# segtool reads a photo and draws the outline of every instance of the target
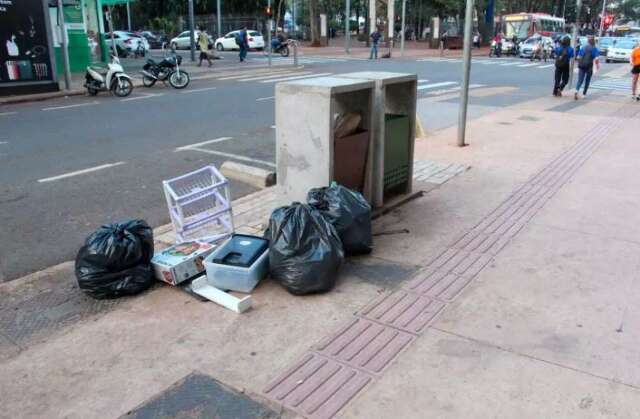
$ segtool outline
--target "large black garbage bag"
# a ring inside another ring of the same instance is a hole
[[[75,264],[75,271],[79,287],[84,292],[97,299],[117,298],[122,296],[136,294],[149,288],[154,283],[154,276],[150,261],[153,255],[154,248],[153,239],[153,231],[144,220],[132,220],[127,222],[103,225],[86,239],[84,246],[78,252]]]
[[[344,258],[344,253],[342,245],[335,228],[315,209],[305,204],[293,203],[292,205],[278,208],[273,211],[270,217],[268,228],[264,237],[269,239],[269,256],[270,276],[284,286],[291,294],[298,295],[330,291],[335,284],[338,270]]]
[[[369,254],[372,249],[372,234],[371,207],[362,194],[335,183],[329,187],[310,189],[307,198],[309,205],[319,210],[324,217],[335,227],[343,244],[346,255]]]

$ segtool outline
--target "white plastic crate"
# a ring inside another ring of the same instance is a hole
[[[231,204],[228,181],[214,166],[207,166],[198,170],[169,180],[163,181],[163,185],[170,216],[178,242],[198,239],[203,240],[218,240],[229,236],[234,232]]]

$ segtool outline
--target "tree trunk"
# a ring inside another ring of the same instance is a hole
[[[317,47],[320,46],[320,35],[318,17],[318,0],[309,0],[309,22],[310,26],[311,46]]]
[[[276,18],[275,23],[275,31],[277,32],[279,25],[280,27],[281,12],[282,8],[283,0],[279,0],[278,5]],[[284,25],[281,26],[284,27]]]

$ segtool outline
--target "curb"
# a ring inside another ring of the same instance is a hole
[[[259,189],[264,189],[276,184],[276,175],[274,172],[264,169],[230,161],[225,161],[221,166],[220,172],[225,176],[251,185]]]

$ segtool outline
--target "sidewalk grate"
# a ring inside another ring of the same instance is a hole
[[[445,304],[455,299],[478,274],[527,224],[553,195],[565,184],[605,139],[607,134],[622,125],[625,119],[638,114],[637,108],[627,107],[613,116],[601,122],[572,146],[562,152],[510,195],[491,212],[440,252],[402,288],[377,299],[359,311],[345,327],[327,338],[297,364],[274,381],[264,392],[268,397],[306,417],[315,418],[331,418],[371,381],[376,380],[401,352],[411,344],[445,308]],[[435,164],[415,162],[426,178],[442,171],[455,175],[461,168],[444,168]]]

